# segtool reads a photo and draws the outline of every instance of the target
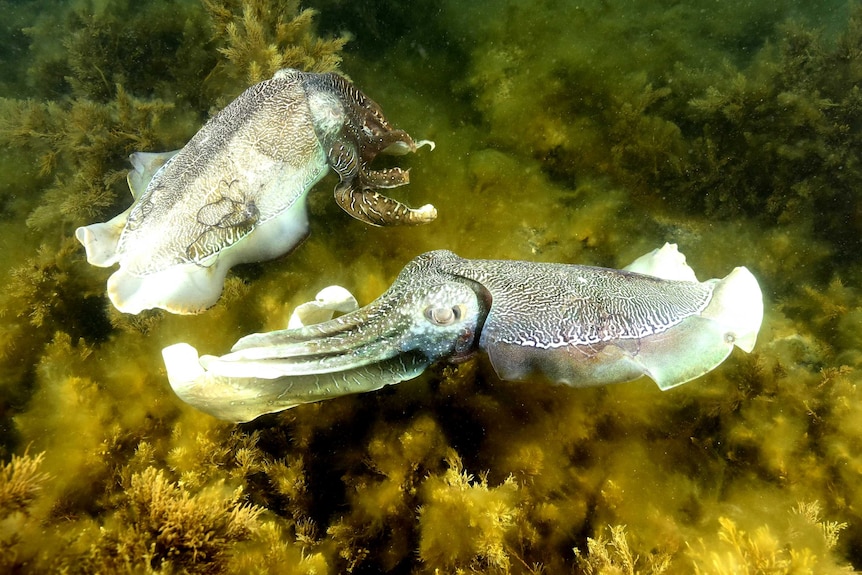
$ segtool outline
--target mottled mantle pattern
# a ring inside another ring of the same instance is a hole
[[[133,313],[156,306],[177,313],[196,313],[213,305],[220,295],[226,273],[232,265],[275,258],[293,249],[308,233],[306,200],[309,190],[332,167],[342,179],[334,192],[337,203],[354,217],[372,225],[419,224],[434,220],[437,211],[430,204],[415,210],[375,190],[408,184],[409,172],[396,168],[375,171],[368,166],[379,153],[405,154],[428,142],[415,143],[406,132],[390,127],[378,105],[337,74],[312,74],[284,69],[268,80],[251,87],[213,118],[180,151],[161,154],[133,154],[129,184],[136,202],[129,209],[109,222],[78,228],[77,237],[86,248],[89,263],[99,266],[121,265],[108,282],[108,293],[118,310]]]

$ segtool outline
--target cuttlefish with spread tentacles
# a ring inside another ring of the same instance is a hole
[[[322,323],[244,337],[224,357],[200,356],[194,348],[182,342],[162,350],[171,386],[182,400],[218,418],[240,422],[302,404],[376,389],[416,377],[438,360],[460,361],[480,349],[486,352],[497,375],[504,380],[545,379],[578,387],[623,382],[647,375],[665,390],[699,377],[723,363],[735,346],[751,352],[763,317],[762,293],[754,276],[744,267],[735,268],[726,278],[699,282],[674,245],[665,245],[621,270],[573,265],[497,260],[467,260],[447,251],[433,251],[417,257],[405,267],[389,289],[368,306]],[[333,309],[348,311],[357,304],[343,289],[327,288],[316,301],[299,307],[305,313],[314,314]]]
[[[207,123],[181,150],[165,153],[134,153],[131,158],[134,169],[127,178],[135,201],[129,209],[109,221],[78,228],[75,236],[85,246],[89,263],[106,268],[118,262],[120,267],[108,280],[108,295],[118,310],[132,314],[154,307],[182,314],[199,313],[219,299],[227,272],[233,265],[275,258],[292,250],[308,233],[306,198],[310,188],[332,168],[341,179],[335,190],[335,201],[352,216],[371,225],[420,224],[432,221],[437,215],[432,204],[413,209],[376,191],[408,184],[409,172],[396,168],[375,171],[368,166],[378,154],[406,154],[431,141],[414,142],[406,132],[390,127],[379,106],[342,77],[332,73],[316,74],[287,69],[277,72],[272,79],[253,85]]]

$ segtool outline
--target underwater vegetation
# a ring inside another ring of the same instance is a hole
[[[163,2],[30,0],[0,4],[0,177],[0,404],[0,572],[249,573],[838,573],[862,569],[862,263],[859,259],[862,8],[857,4],[667,2],[629,3],[495,0],[485,3],[441,2],[415,11],[372,3],[185,0]],[[409,259],[422,252],[445,247],[470,258],[500,258],[620,266],[667,241],[677,242],[704,278],[746,264],[765,289],[767,315],[753,355],[736,354],[709,376],[663,393],[644,380],[606,388],[573,389],[536,382],[501,383],[483,358],[435,366],[419,378],[378,392],[299,407],[237,426],[225,424],[183,405],[170,391],[160,356],[162,347],[184,340],[201,349],[226,351],[242,335],[282,328],[292,308],[328,284],[346,285],[364,305],[380,294]],[[75,227],[101,220],[126,206],[128,154],[175,149],[246,86],[284,64],[317,71],[338,69],[381,104],[394,124],[438,144],[433,153],[406,160],[415,176],[408,198],[434,198],[439,220],[421,229],[373,229],[352,222],[328,197],[334,182],[322,182],[310,196],[312,235],[290,258],[234,269],[219,304],[197,317],[114,312],[103,293],[108,271],[90,267],[72,236]]]
[[[831,43],[802,26],[787,24],[775,44],[763,49],[744,71],[728,65],[709,81],[709,89],[689,101],[688,113],[675,119],[684,138],[687,160],[675,167],[677,175],[660,175],[643,183],[650,189],[662,189],[677,197],[687,197],[688,208],[711,215],[760,214],[766,224],[812,225],[816,236],[829,242],[841,258],[858,258],[860,158],[854,151],[862,142],[862,71],[857,63],[862,46],[862,13],[857,9],[850,18],[847,29]],[[742,151],[743,162],[728,161]]]
[[[672,35],[669,20],[682,19],[685,32],[702,35],[706,46],[720,38],[727,42],[741,31],[703,30],[708,17],[694,16],[698,6],[676,6],[668,12],[641,7],[645,14],[619,14],[621,23],[590,27],[592,19],[614,17],[612,8],[597,5],[571,6],[552,2],[561,15],[547,27],[557,33],[534,34],[530,7],[504,2],[499,18],[484,25],[488,39],[505,37],[507,41],[490,43],[490,49],[476,51],[465,88],[475,92],[478,107],[488,121],[492,142],[540,159],[551,177],[564,182],[576,182],[587,174],[609,176],[625,185],[635,200],[680,207],[680,214],[726,217],[756,214],[765,225],[814,226],[815,235],[835,246],[842,257],[858,256],[858,148],[861,122],[858,55],[862,45],[862,23],[857,9],[849,16],[846,28],[831,39],[790,20],[777,26],[777,34],[761,47],[747,47],[743,55],[709,49],[686,54],[693,40],[684,33]],[[610,45],[621,33],[633,44],[625,61]],[[582,24],[587,39],[572,45],[565,30],[574,24]],[[629,18],[643,18],[643,24],[626,24]],[[514,125],[531,127],[524,132],[510,129]],[[765,15],[750,14],[756,23]]]
[[[218,50],[225,61],[217,65],[219,70],[236,80],[244,81],[246,86],[255,84],[271,77],[277,71],[284,68],[297,68],[309,72],[324,72],[336,70],[341,62],[340,52],[349,39],[346,35],[330,39],[317,37],[314,33],[314,19],[317,11],[309,8],[300,9],[298,0],[293,0],[279,3],[275,6],[266,2],[242,2],[238,0],[218,1],[203,0],[212,20],[216,38],[222,40],[222,46]]]

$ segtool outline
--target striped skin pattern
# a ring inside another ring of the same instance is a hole
[[[736,347],[751,352],[763,317],[762,294],[754,276],[741,266],[724,278],[698,282],[674,246],[666,246],[631,265],[647,273],[584,266],[500,260],[467,260],[445,250],[423,253],[407,265],[386,292],[365,307],[316,324],[247,336],[239,340],[228,355],[199,357],[194,347],[180,343],[162,350],[171,385],[181,399],[219,418],[245,422],[262,414],[352,393],[371,391],[412,378],[439,360],[461,361],[478,351],[486,352],[497,375],[504,380],[549,381],[579,387],[629,381],[646,375],[665,390],[696,378],[716,368]],[[338,288],[331,309],[349,300]],[[329,305],[324,297],[314,305],[316,314]]]

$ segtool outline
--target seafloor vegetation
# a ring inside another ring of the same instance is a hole
[[[833,573],[862,568],[862,317],[862,90],[862,9],[858,4],[795,2],[571,2],[564,0],[412,3],[318,1],[310,11],[295,1],[0,0],[0,305],[0,572],[9,573],[642,573],[762,574]],[[410,257],[444,246],[464,256],[587,263],[618,267],[666,241],[677,242],[701,278],[721,276],[746,264],[762,282],[768,313],[754,354],[738,353],[701,380],[664,393],[645,380],[612,387],[579,389],[498,381],[483,357],[455,366],[440,365],[416,380],[374,393],[305,406],[239,426],[224,424],[180,404],[169,389],[159,353],[163,346],[185,340],[207,353],[223,353],[242,334],[282,327],[291,308],[331,283],[345,285],[365,304],[381,292]],[[395,125],[438,146],[398,162],[412,167],[412,183],[398,192],[411,204],[435,203],[440,219],[422,228],[374,229],[352,220],[329,199],[334,179],[325,179],[311,195],[312,236],[288,258],[234,270],[219,305],[197,317],[178,317],[156,311],[130,317],[113,311],[103,292],[110,271],[89,266],[72,234],[76,226],[109,218],[130,204],[124,180],[130,151],[177,149],[214,112],[250,84],[284,66],[343,71],[380,104]]]

